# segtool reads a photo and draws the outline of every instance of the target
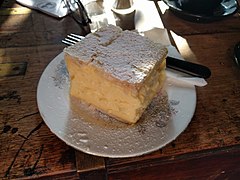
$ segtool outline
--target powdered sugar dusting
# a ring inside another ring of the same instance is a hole
[[[85,39],[78,43],[72,46],[65,48],[64,52],[74,57],[79,58],[79,60],[86,63],[90,63],[106,72],[115,78],[121,81],[125,81],[129,83],[140,83],[144,81],[144,80],[151,71],[156,64],[160,64],[163,60],[167,53],[167,49],[163,45],[154,43],[147,38],[140,35],[135,32],[129,31],[123,31],[118,27],[111,25],[108,26],[98,32],[88,35]]]
[[[53,77],[52,75],[53,81],[54,79],[55,86],[56,86],[61,89],[62,89],[65,84],[69,84],[69,79],[68,70],[67,72],[66,66],[64,60],[62,60],[57,66],[55,72]]]

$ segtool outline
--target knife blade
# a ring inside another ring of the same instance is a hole
[[[211,72],[209,68],[203,65],[194,63],[187,61],[181,60],[173,57],[169,57],[169,55],[166,59],[166,65],[168,68],[176,70],[192,76],[197,77],[198,77],[206,79],[210,77],[211,76]]]

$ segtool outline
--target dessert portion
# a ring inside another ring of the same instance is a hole
[[[75,44],[64,49],[65,59],[70,78],[70,95],[78,99],[82,102],[92,105],[101,111],[123,122],[132,124],[137,122],[146,108],[163,85],[165,78],[165,73],[167,49],[163,45],[154,43],[147,38],[128,30],[124,31],[116,26],[110,25],[86,36],[82,41]]]

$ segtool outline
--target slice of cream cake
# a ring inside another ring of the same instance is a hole
[[[116,26],[110,25],[86,36],[82,41],[64,49],[65,59],[70,78],[70,95],[85,103],[91,104],[99,110],[123,122],[132,124],[137,122],[146,108],[163,85],[165,78],[165,73],[167,49],[163,45],[154,43],[147,38],[128,30],[124,31]]]

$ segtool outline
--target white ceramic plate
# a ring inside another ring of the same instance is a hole
[[[106,157],[129,157],[138,156],[158,150],[175,139],[179,134],[183,132],[190,122],[194,113],[196,105],[196,91],[194,86],[180,83],[171,82],[168,78],[163,89],[151,104],[137,124],[133,125],[127,125],[117,121],[95,110],[91,107],[87,108],[79,104],[73,103],[69,96],[69,82],[68,75],[63,56],[63,52],[56,57],[52,61],[47,67],[40,78],[37,91],[37,101],[40,113],[45,122],[52,132],[69,145],[79,150],[89,154]]]

